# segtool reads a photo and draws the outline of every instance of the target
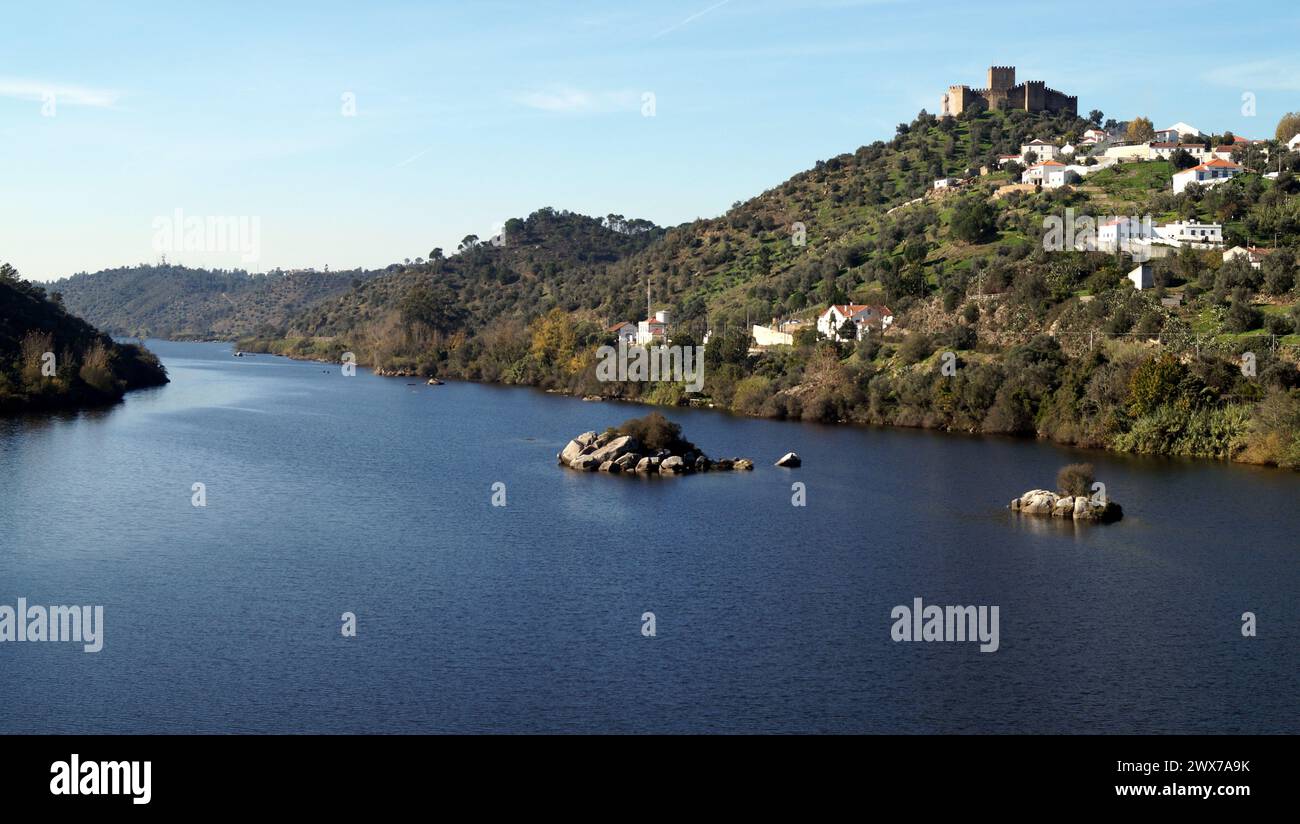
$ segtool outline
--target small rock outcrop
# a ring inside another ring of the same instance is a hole
[[[1098,501],[1083,495],[1077,496],[1061,495],[1044,489],[1035,489],[1027,492],[1011,501],[1010,509],[1021,514],[1047,516],[1055,518],[1066,518],[1078,521],[1112,522],[1123,518],[1122,506],[1112,501]]]
[[[649,475],[671,476],[718,471],[744,471],[753,469],[753,461],[745,458],[726,458],[714,460],[683,441],[678,455],[666,448],[646,448],[637,437],[608,430],[602,434],[590,430],[571,439],[557,455],[558,465],[581,471],[597,471],[612,474]],[[791,453],[797,463],[788,465],[798,466],[798,456]]]
[[[776,461],[775,465],[783,467],[794,468],[800,467],[802,462],[800,456],[796,453],[792,451],[787,453]]]

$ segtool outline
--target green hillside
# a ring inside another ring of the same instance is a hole
[[[1125,162],[1052,190],[1017,184],[1019,166],[998,170],[997,161],[1033,138],[1076,143],[1090,122],[1072,116],[982,111],[944,119],[925,114],[897,127],[896,136],[826,160],[716,217],[661,230],[644,221],[592,218],[547,209],[509,223],[501,244],[468,237],[457,252],[395,267],[287,318],[279,327],[241,339],[242,347],[334,360],[349,351],[381,372],[443,376],[544,386],[580,394],[711,405],[745,414],[1039,436],[1074,444],[1150,453],[1210,456],[1288,465],[1300,464],[1295,250],[1300,246],[1300,156],[1273,142],[1238,151],[1249,173],[1216,187],[1172,193],[1170,161]],[[1136,292],[1125,277],[1134,263],[1122,254],[1044,249],[1045,222],[1070,214],[1150,216],[1154,222],[1195,219],[1223,223],[1226,244],[1273,247],[1258,269],[1213,250],[1182,249],[1152,263],[1156,288]],[[671,311],[673,343],[687,345],[710,335],[704,391],[690,394],[682,384],[605,383],[596,379],[595,348],[611,341],[609,323],[644,318],[647,287],[653,308]],[[887,304],[896,322],[856,343],[823,340],[806,328],[791,346],[753,350],[749,326],[774,319],[809,321],[831,303]],[[940,176],[962,179],[953,189],[933,189]],[[1142,400],[1152,381],[1159,404]],[[1240,368],[1248,352],[1255,374]]]

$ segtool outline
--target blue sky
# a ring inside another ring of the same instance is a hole
[[[260,226],[259,258],[244,268],[376,266],[454,246],[466,234],[488,235],[504,220],[547,205],[601,216],[613,212],[669,224],[717,214],[823,159],[891,134],[922,107],[932,112],[950,82],[980,86],[989,64],[1016,64],[1020,79],[1041,79],[1120,120],[1145,113],[1159,128],[1181,119],[1207,130],[1269,137],[1282,112],[1300,109],[1300,8],[1293,2],[1184,2],[1154,12],[1120,4],[940,2],[902,0],[660,0],[656,2],[170,2],[121,4],[44,2],[9,6],[0,40],[0,258],[36,280],[156,259],[154,218],[167,215],[256,217]],[[169,256],[192,265],[238,266],[238,254],[194,253]],[[1242,114],[1242,94],[1255,94],[1256,116]],[[344,116],[344,94],[355,95],[355,116]],[[654,116],[643,116],[645,93],[653,94]]]

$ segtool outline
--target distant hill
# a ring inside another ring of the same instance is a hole
[[[39,285],[23,281],[8,264],[0,265],[0,413],[74,408],[105,404],[120,399],[125,391],[168,383],[165,371],[154,355],[139,345],[115,343],[112,338],[67,311]]]
[[[249,334],[271,334],[282,330],[287,319],[317,301],[341,293],[377,273],[360,271],[325,272],[303,271],[252,274],[242,271],[195,269],[180,265],[142,265],[83,273],[51,283],[47,288],[60,294],[69,310],[116,335],[181,339],[228,339]]]

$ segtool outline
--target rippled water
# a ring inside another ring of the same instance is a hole
[[[553,456],[570,436],[645,413],[644,407],[588,403],[529,390],[462,384],[432,387],[265,356],[233,359],[228,345],[152,342],[174,378],[170,386],[131,394],[118,408],[71,417],[0,421],[0,603],[104,604],[106,646],[96,655],[69,644],[0,643],[0,732],[805,731],[934,732],[1299,732],[1300,476],[1273,470],[1086,453],[1127,515],[1119,525],[1085,527],[1013,516],[1005,503],[1026,488],[1052,485],[1057,467],[1081,456],[1045,444],[892,430],[819,427],[677,410],[686,435],[714,456],[754,456],[756,471],[646,480],[557,469]],[[983,654],[971,643],[894,643],[889,611],[917,597],[929,604],[999,605],[1000,650]],[[801,470],[778,469],[771,461],[792,448],[805,458]],[[1241,614],[1258,615],[1258,638],[1241,637]],[[358,637],[341,637],[340,615],[358,615]],[[791,506],[793,482],[806,484],[807,507]],[[193,483],[206,484],[207,507],[191,506]],[[508,506],[492,507],[492,485],[505,483]],[[655,612],[657,636],[640,634],[645,611]]]

